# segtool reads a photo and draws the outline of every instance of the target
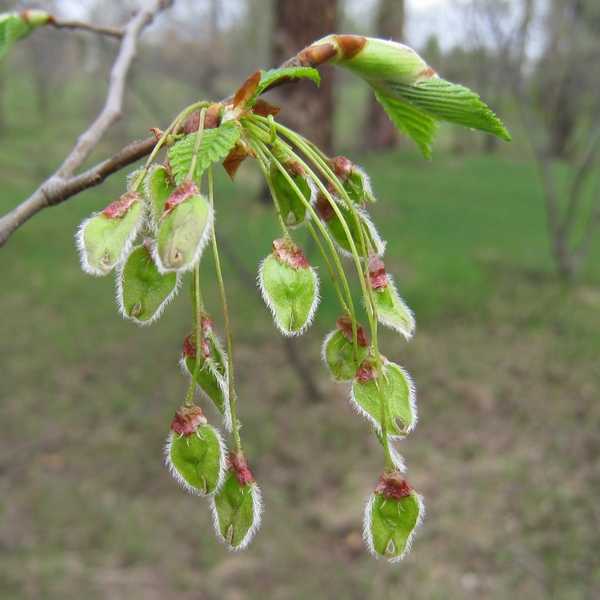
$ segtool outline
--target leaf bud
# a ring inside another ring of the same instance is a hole
[[[436,77],[435,71],[413,50],[407,46],[394,41],[353,35],[330,35],[314,43],[313,47],[329,45],[335,53],[325,62],[340,67],[350,71],[364,79],[373,87],[382,91],[388,91],[391,86],[401,84],[413,85],[432,77]]]

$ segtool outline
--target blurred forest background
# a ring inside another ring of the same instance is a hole
[[[291,85],[267,98],[283,108],[282,117],[329,151],[351,157],[369,172],[378,199],[371,216],[387,243],[386,264],[417,320],[417,333],[410,343],[383,333],[382,352],[411,371],[418,389],[420,425],[399,448],[406,460],[410,484],[424,495],[428,513],[409,557],[394,566],[368,556],[361,541],[362,509],[383,468],[380,447],[348,402],[348,390],[329,381],[319,358],[321,340],[339,317],[332,290],[325,289],[314,326],[300,339],[288,344],[278,336],[254,286],[255,273],[278,231],[255,165],[243,164],[234,186],[225,176],[217,180],[217,212],[234,328],[238,407],[250,463],[264,495],[264,525],[247,552],[229,554],[214,538],[207,504],[181,491],[163,465],[162,444],[188,384],[176,366],[181,346],[191,327],[189,299],[183,291],[155,326],[140,329],[118,317],[111,278],[93,279],[81,273],[73,237],[80,220],[116,199],[125,188],[125,173],[33,218],[0,251],[0,600],[81,599],[210,600],[538,598],[581,600],[600,597],[600,235],[600,4],[595,0],[339,0],[179,0],[146,32],[128,84],[124,116],[93,155],[94,164],[155,127],[166,127],[182,108],[199,99],[219,99],[231,93],[254,70],[275,66],[315,39],[333,31],[393,38],[412,44],[443,77],[472,87],[506,123],[514,138],[511,144],[455,127],[441,126],[431,163],[422,158],[411,143],[395,133],[361,81],[328,71],[321,89]],[[11,210],[53,172],[101,108],[117,41],[84,32],[57,31],[49,27],[16,44],[0,64],[0,214]],[[0,12],[37,6],[66,18],[112,25],[123,23],[138,3],[126,0],[59,0],[34,2],[0,1]],[[217,289],[207,300],[218,311]]]

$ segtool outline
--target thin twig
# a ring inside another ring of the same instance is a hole
[[[105,105],[94,122],[79,138],[73,149],[56,172],[49,178],[27,199],[12,211],[0,219],[0,247],[4,244],[10,235],[28,219],[46,207],[54,205],[77,193],[102,181],[97,176],[98,169],[106,168],[107,175],[142,157],[137,153],[148,146],[135,142],[122,150],[115,156],[80,176],[75,175],[111,126],[121,117],[126,78],[136,53],[137,41],[143,31],[153,20],[156,15],[172,5],[175,0],[151,0],[127,23],[122,37],[118,54],[111,70],[108,90]],[[108,170],[106,162],[118,168],[112,171]],[[129,162],[124,162],[124,157],[135,157]],[[146,152],[150,152],[151,146]]]
[[[121,39],[125,34],[125,28],[114,28],[102,26],[97,26],[93,24],[74,20],[68,21],[62,21],[54,19],[48,23],[58,29],[81,30],[88,31],[99,34]]]

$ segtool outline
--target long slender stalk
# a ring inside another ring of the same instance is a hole
[[[243,450],[236,416],[234,384],[233,345],[233,339],[226,295],[219,255],[215,231],[213,229],[212,241],[212,245],[215,264],[215,268],[218,281],[226,332],[228,363],[228,396],[227,400],[229,405],[231,420],[232,432],[234,440],[234,451],[239,454],[243,454]],[[214,186],[212,165],[207,168],[208,195],[210,204],[214,209]]]

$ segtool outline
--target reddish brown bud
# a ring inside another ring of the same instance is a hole
[[[110,219],[122,218],[129,210],[134,203],[142,199],[142,195],[136,191],[129,191],[124,194],[116,201],[112,203],[101,212]]]
[[[339,318],[336,324],[337,329],[341,331],[345,338],[351,343],[353,342],[352,319],[348,316],[345,315]],[[369,345],[366,335],[362,326],[358,323],[356,323],[357,339],[357,344],[363,347],[368,347]]]
[[[183,404],[177,411],[174,416],[171,426],[172,431],[179,435],[189,436],[195,433],[199,428],[207,423],[207,420],[203,414],[202,410],[196,405],[187,405]]]
[[[227,465],[235,474],[239,484],[243,487],[256,482],[250,471],[248,465],[247,457],[242,452],[230,452]]]
[[[411,495],[413,489],[399,472],[394,472],[396,473],[382,475],[378,484],[374,491],[376,494],[380,494],[387,499],[400,500]]]
[[[301,268],[308,268],[309,264],[300,246],[296,244],[291,240],[282,239],[278,239],[273,242],[274,256],[280,261],[296,269]]]
[[[374,254],[369,255],[369,261],[368,265],[369,269],[369,276],[371,287],[375,290],[387,288],[388,280],[384,262]]]

